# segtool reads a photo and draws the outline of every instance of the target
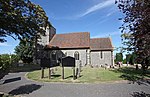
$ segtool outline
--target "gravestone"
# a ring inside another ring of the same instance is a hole
[[[76,78],[79,77],[80,77],[81,69],[81,64],[82,64],[81,60],[76,60]]]

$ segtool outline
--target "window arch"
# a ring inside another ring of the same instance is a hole
[[[77,50],[74,54],[74,56],[75,60],[79,60],[79,52]]]
[[[100,54],[100,58],[103,59],[103,51],[101,51]]]
[[[67,56],[67,52],[65,52],[65,56]]]

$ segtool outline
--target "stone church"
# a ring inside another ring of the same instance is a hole
[[[97,66],[105,66],[103,65],[109,66],[113,65],[113,60],[114,62],[113,55],[113,49],[112,41],[110,37],[102,38],[90,38],[90,32],[77,32],[60,34],[56,34],[56,29],[53,27],[47,27],[46,30],[46,35],[41,37],[38,41],[39,46],[37,46],[37,51],[39,58],[39,59],[37,58],[40,62],[40,58],[41,56],[44,58],[51,58],[58,59],[53,57],[55,56],[56,57],[61,55],[61,58],[63,53],[64,56],[68,56],[75,57],[76,61],[76,62],[80,62],[82,66],[88,65]],[[59,50],[59,52],[61,52],[61,54],[59,53],[55,53]],[[46,47],[46,50],[42,49]],[[57,55],[54,55],[55,54]]]

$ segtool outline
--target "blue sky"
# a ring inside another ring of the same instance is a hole
[[[60,33],[79,32],[90,32],[90,34],[92,38],[103,37],[111,37],[114,47],[118,47],[122,46],[121,43],[121,36],[120,38],[121,33],[119,29],[120,25],[121,27],[122,22],[117,19],[121,17],[122,17],[122,13],[120,12],[119,11],[116,4],[115,5],[115,0],[58,0],[30,0],[33,2],[38,5],[42,6],[46,13],[49,18],[49,20],[56,29],[56,33]],[[7,53],[13,53],[14,51],[15,46],[18,45],[19,41],[17,40],[15,40],[9,37],[7,37],[7,42],[3,43],[0,43],[0,54]]]

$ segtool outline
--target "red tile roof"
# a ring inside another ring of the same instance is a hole
[[[74,49],[73,48],[79,49],[77,48],[90,48],[92,50],[113,50],[113,48],[111,38],[94,38],[90,39],[90,33],[88,32],[77,32],[75,33],[58,34],[55,34],[51,41],[50,42],[48,46],[49,48],[54,47],[58,47],[62,49],[72,49],[70,48]]]
[[[90,46],[90,33],[88,32],[76,32],[78,33],[73,33],[59,34],[55,34],[51,41],[50,42],[49,47],[56,46],[54,47],[65,48],[89,48]]]
[[[112,42],[110,38],[93,38],[91,39],[90,40],[90,49],[93,50],[113,50]]]

